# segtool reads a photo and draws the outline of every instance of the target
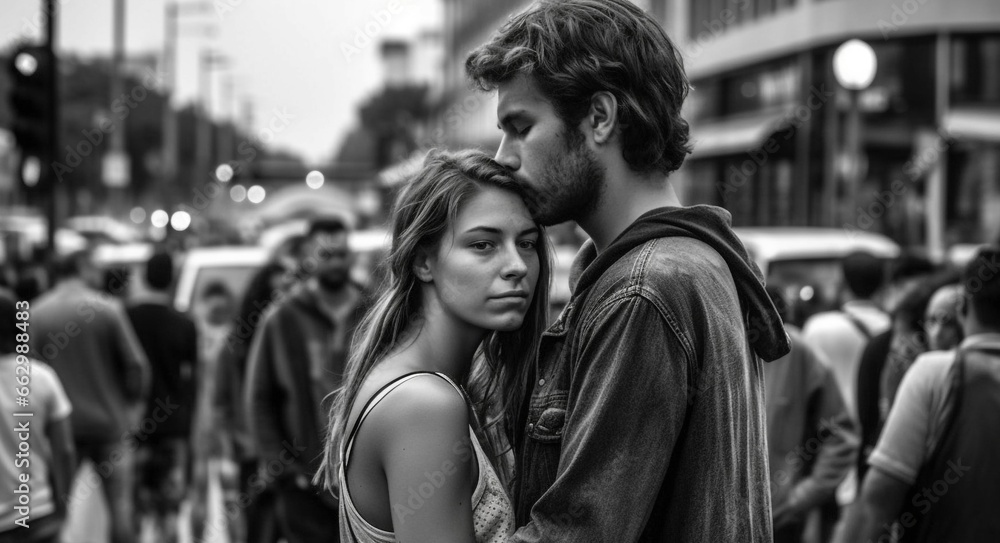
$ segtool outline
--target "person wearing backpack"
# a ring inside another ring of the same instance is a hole
[[[869,459],[870,468],[855,506],[851,509],[835,542],[895,540],[900,542],[933,541],[991,542],[1000,540],[1000,517],[994,513],[1000,508],[1000,465],[995,460],[1000,454],[1000,348],[1000,246],[985,247],[965,269],[962,280],[964,290],[959,312],[965,338],[956,350],[928,352],[920,356],[905,375],[877,446]]]
[[[887,331],[891,323],[890,316],[872,299],[883,283],[885,265],[882,260],[868,252],[857,251],[843,257],[842,268],[848,298],[838,310],[819,313],[808,319],[802,329],[803,338],[816,348],[830,364],[852,418],[856,421],[858,416],[855,391],[859,361],[864,348],[873,337]]]

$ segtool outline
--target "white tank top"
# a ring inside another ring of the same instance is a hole
[[[498,476],[489,461],[471,425],[469,431],[477,460],[479,475],[472,498],[474,528],[477,543],[503,543],[514,532],[514,518],[512,504]],[[366,521],[357,510],[351,498],[347,483],[346,468],[357,432],[363,421],[376,405],[395,388],[409,380],[424,375],[436,375],[447,381],[465,398],[461,388],[443,373],[420,372],[403,376],[385,386],[369,400],[350,434],[345,440],[341,466],[338,474],[340,491],[339,517],[340,521],[340,541],[345,542],[370,543],[391,543],[395,541],[394,533],[378,529]]]

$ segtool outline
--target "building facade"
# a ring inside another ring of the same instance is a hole
[[[736,225],[823,226],[884,233],[905,245],[924,248],[937,257],[951,244],[995,241],[1000,233],[1000,3],[991,0],[680,0],[668,3],[665,22],[669,33],[682,47],[693,88],[684,113],[691,124],[695,150],[676,179],[686,202],[723,205],[732,211]],[[877,61],[874,80],[865,90],[849,91],[837,83],[832,60],[839,45],[855,37],[871,45]],[[852,133],[851,116],[858,117]]]
[[[707,203],[727,207],[739,226],[823,226],[884,233],[905,245],[926,248],[935,255],[954,243],[979,243],[1000,237],[1000,3],[995,0],[649,0],[636,2],[660,21],[682,51],[693,88],[683,112],[691,125],[694,152],[673,178],[685,203]],[[430,146],[496,148],[501,135],[496,127],[495,96],[471,91],[465,78],[464,61],[509,15],[530,5],[526,0],[444,0],[444,77],[435,95],[436,115],[426,134]],[[874,49],[877,65],[873,82],[863,91],[849,91],[839,85],[832,66],[836,47],[853,38],[862,39]]]

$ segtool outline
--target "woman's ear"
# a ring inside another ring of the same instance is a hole
[[[419,248],[416,253],[413,265],[413,272],[421,282],[430,282],[433,280],[433,276],[431,262],[432,259],[429,253],[429,251],[424,248]]]

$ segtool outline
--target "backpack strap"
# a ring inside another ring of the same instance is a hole
[[[845,317],[865,338],[866,342],[870,341],[874,335],[865,323],[858,317],[849,311],[842,309],[841,312]]]

